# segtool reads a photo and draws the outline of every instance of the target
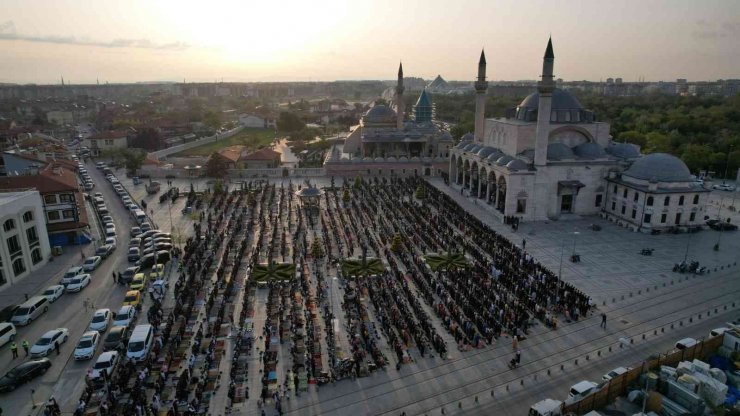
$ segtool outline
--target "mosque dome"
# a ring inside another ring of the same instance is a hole
[[[557,88],[552,91],[551,109],[555,110],[562,109],[583,109],[583,108],[579,101],[568,91]],[[518,107],[524,107],[537,109],[539,104],[539,92],[536,92],[529,95],[520,103]]]
[[[402,156],[397,160],[400,162],[408,162],[409,160],[406,156]]]
[[[516,170],[514,171],[523,170],[527,170],[528,168],[528,164],[523,161],[519,159],[514,159],[507,163],[506,166],[509,170]]]
[[[471,142],[474,140],[474,136],[472,133],[468,132],[469,133],[465,133],[461,138],[462,141],[465,142]]]
[[[515,159],[508,155],[504,155],[497,159],[497,160],[495,163],[500,166],[504,166],[511,161]]]
[[[678,158],[672,155],[664,153],[652,153],[638,158],[622,175],[638,179],[662,182],[687,182],[691,180],[691,173],[685,163]]]
[[[473,145],[475,146],[471,147],[469,151],[472,153],[476,153],[483,148],[479,145]]]
[[[464,152],[465,151],[469,151],[476,146],[476,145],[472,143],[469,143],[463,147]]]
[[[587,142],[579,145],[573,148],[573,151],[578,157],[583,158],[591,159],[602,158],[606,156],[606,152],[604,150],[602,146],[597,143],[593,142]]]
[[[633,159],[639,157],[640,155],[639,149],[635,145],[628,143],[613,143],[606,148],[606,152],[613,156],[624,159]]]
[[[550,143],[547,148],[547,160],[554,160],[575,159],[574,154],[570,147],[564,144],[559,142]]]
[[[363,162],[371,162],[373,161],[372,157],[368,156],[367,156],[363,158]]]
[[[396,112],[388,106],[380,104],[382,105],[376,105],[369,110],[364,116],[364,121],[372,123],[394,123],[396,120]]]
[[[481,157],[482,158],[484,158],[497,151],[495,150],[498,150],[494,148],[489,146],[485,146],[477,152],[477,155]]]
[[[553,123],[589,123],[594,121],[595,117],[593,112],[584,109],[576,97],[567,91],[555,88],[552,93],[550,121]],[[526,97],[516,108],[512,110],[507,117],[515,118],[523,121],[532,122],[537,121],[540,92],[535,92]]]
[[[500,151],[502,150],[496,149],[494,147],[494,152],[493,152],[485,158],[491,162],[495,162],[504,154]]]
[[[374,160],[374,162],[383,162],[386,160],[382,157],[376,157]]]
[[[395,162],[397,161],[396,157],[392,156],[390,156],[386,158],[386,162]]]
[[[351,162],[354,163],[362,163],[362,159],[358,157],[356,158],[351,159]]]

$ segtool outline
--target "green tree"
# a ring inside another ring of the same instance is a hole
[[[226,161],[215,151],[209,158],[206,164],[206,175],[210,177],[217,178],[221,178],[225,176],[228,172],[228,166]]]
[[[403,248],[403,240],[400,234],[396,233],[393,237],[390,249],[395,252],[400,252]]]
[[[618,142],[624,142],[631,143],[637,145],[644,148],[647,142],[645,135],[635,130],[630,130],[619,133],[618,138]]]
[[[146,158],[147,152],[142,149],[129,148],[131,149],[124,149],[125,151],[123,154],[124,161],[124,165],[128,172],[132,175],[136,175],[136,173],[142,166],[143,162]]]
[[[164,143],[158,130],[153,128],[145,128],[138,130],[135,136],[131,142],[131,147],[135,147],[152,151],[158,150],[164,147]]]
[[[665,153],[672,153],[671,139],[668,135],[657,132],[650,132],[645,136],[646,142],[646,147],[645,152],[648,153],[662,152]]]
[[[349,189],[345,188],[343,192],[342,199],[345,205],[349,203],[351,198],[350,194]]]
[[[279,131],[284,132],[295,132],[301,130],[305,127],[305,123],[293,112],[287,112],[285,111],[280,113],[280,115],[277,121],[277,127]]]
[[[319,259],[324,257],[325,253],[319,237],[316,237],[312,242],[310,249],[311,256],[316,259]]]

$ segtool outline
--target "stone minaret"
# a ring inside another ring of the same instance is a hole
[[[543,60],[543,67],[541,79],[538,83],[539,100],[538,104],[536,134],[535,151],[534,163],[537,167],[546,165],[547,159],[547,150],[549,139],[549,129],[552,99],[552,95],[555,85],[553,74],[554,58],[552,43],[550,37]]]
[[[399,65],[397,85],[395,91],[395,97],[397,116],[397,128],[401,131],[404,127],[403,122],[404,118],[404,114],[405,106],[403,98],[404,87],[403,82],[403,73],[402,62]]]
[[[484,138],[485,120],[485,106],[488,83],[486,80],[486,61],[484,51],[482,51],[480,56],[478,68],[478,76],[474,85],[476,92],[476,106],[474,132],[475,141],[478,143],[483,143]]]

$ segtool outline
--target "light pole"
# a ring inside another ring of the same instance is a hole
[[[576,239],[579,234],[579,232],[575,231],[577,232],[573,232],[574,237],[573,238],[573,250],[572,255],[575,256],[576,254],[575,248],[576,246]]]
[[[686,264],[688,254],[689,250],[690,243],[691,237],[692,232],[689,230],[688,222],[686,223],[687,231],[688,235],[686,248],[683,263]]]
[[[725,172],[723,178],[723,184],[727,180],[728,174],[729,161],[730,155],[732,151],[733,146],[732,143],[729,147],[726,160],[726,165]]]

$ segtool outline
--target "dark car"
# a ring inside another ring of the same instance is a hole
[[[139,260],[141,256],[141,252],[139,248],[137,247],[130,247],[128,253],[127,258],[129,262],[134,262]]]
[[[726,222],[719,221],[716,219],[711,219],[706,222],[707,225],[714,230],[719,231],[733,231],[738,229],[737,225]]]
[[[168,263],[171,259],[171,255],[170,251],[164,250],[156,252],[156,263],[163,264]]]
[[[39,359],[34,359],[19,365],[6,373],[0,380],[0,391],[5,392],[12,391],[21,385],[46,372],[51,366],[51,361],[47,358],[41,358]]]
[[[98,247],[94,255],[99,256],[104,259],[108,257],[113,251],[113,246],[109,244],[105,244],[105,245]]]
[[[138,273],[140,269],[138,266],[131,266],[133,267],[128,267],[124,272],[120,273],[119,282],[123,284],[124,283],[130,283],[133,279],[134,275]]]
[[[154,253],[143,256],[137,263],[141,269],[145,269],[150,268],[156,263],[156,258]]]
[[[117,350],[121,350],[125,349],[128,341],[129,336],[129,332],[127,327],[121,326],[112,327],[105,339],[103,345],[104,351]]]
[[[9,322],[12,317],[17,309],[19,308],[19,305],[9,305],[0,310],[0,322]]]

